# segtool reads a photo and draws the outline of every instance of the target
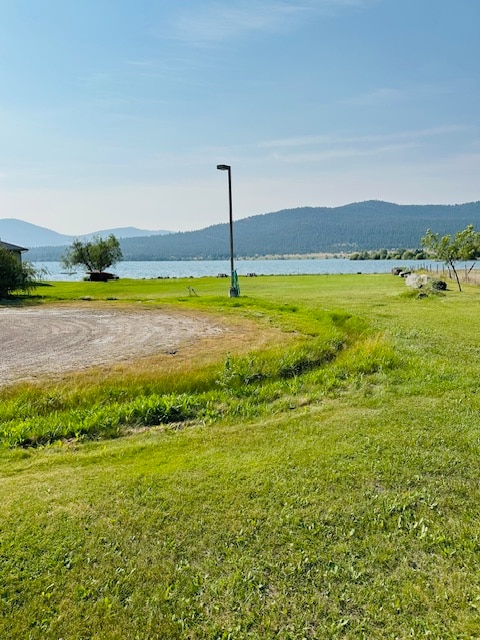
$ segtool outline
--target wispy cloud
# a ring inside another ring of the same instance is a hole
[[[340,149],[331,149],[323,151],[307,153],[288,154],[275,153],[273,157],[277,160],[290,163],[298,163],[321,162],[328,160],[342,159],[346,160],[356,158],[388,155],[395,154],[418,147],[419,145],[413,142],[408,143],[398,144],[364,148],[353,147]]]
[[[345,160],[365,157],[398,156],[408,151],[424,151],[430,148],[436,148],[438,144],[444,145],[446,140],[457,137],[472,131],[470,127],[455,124],[414,130],[410,130],[374,135],[317,135],[287,138],[263,142],[258,145],[260,149],[270,150],[272,160],[287,163],[319,163],[331,160]]]
[[[454,124],[415,130],[402,131],[393,133],[374,135],[333,135],[329,134],[304,136],[272,140],[259,143],[260,148],[298,147],[316,145],[335,146],[349,144],[358,144],[377,143],[384,144],[389,142],[410,139],[417,139],[434,137],[470,131],[472,127]]]
[[[444,97],[453,94],[460,94],[465,91],[469,81],[459,78],[454,81],[416,84],[402,88],[385,86],[383,87],[376,87],[359,94],[350,96],[338,101],[338,105],[345,105],[353,107],[377,107],[380,105],[399,105],[402,101],[403,103],[428,99],[444,99]]]
[[[271,0],[260,4],[255,0],[234,0],[227,5],[218,1],[177,12],[169,26],[169,36],[179,40],[193,44],[213,44],[241,36],[246,33],[257,32],[278,32],[289,28],[296,23],[310,18],[315,15],[328,15],[343,10],[367,8],[384,0]]]
[[[248,32],[269,32],[278,30],[284,25],[288,18],[297,15],[302,9],[293,7],[288,3],[279,2],[269,3],[262,6],[238,3],[234,4],[212,4],[208,7],[203,7],[178,14],[173,24],[173,35],[178,39],[195,44],[207,44],[216,43],[233,38]]]

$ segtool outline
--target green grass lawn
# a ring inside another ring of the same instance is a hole
[[[133,374],[127,367],[105,376],[68,375],[62,380],[10,387],[0,392],[0,572],[0,639],[184,639],[423,638],[453,639],[480,638],[479,408],[480,289],[471,287],[421,299],[408,293],[403,280],[387,275],[261,277],[241,280],[242,298],[229,300],[225,281],[215,279],[57,283],[39,288],[28,304],[68,303],[88,297],[108,305],[140,304],[212,314],[228,322],[257,326],[259,334],[273,330],[267,343],[247,350],[226,344],[207,359],[194,359],[180,371],[151,370]]]

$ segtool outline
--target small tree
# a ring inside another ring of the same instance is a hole
[[[468,225],[465,229],[456,233],[453,239],[450,234],[440,237],[438,233],[434,234],[429,228],[426,233],[421,239],[421,243],[432,255],[435,259],[443,261],[452,271],[455,277],[459,290],[462,290],[456,267],[456,262],[461,261],[473,261],[466,275],[472,270],[477,260],[480,256],[480,233],[474,230],[473,225]]]
[[[103,272],[109,267],[122,260],[122,253],[118,239],[112,234],[105,239],[95,236],[88,241],[75,240],[61,259],[62,263],[67,269],[78,265],[83,266],[89,271],[96,271]]]
[[[31,263],[27,262],[22,262],[11,252],[0,246],[0,298],[8,297],[13,291],[22,291],[28,293],[37,285],[40,276],[40,272],[35,269]]]

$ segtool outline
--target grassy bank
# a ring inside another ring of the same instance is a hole
[[[1,393],[1,532],[0,638],[219,638],[478,638],[480,601],[478,503],[478,361],[480,334],[476,329],[480,292],[474,288],[419,299],[408,294],[403,281],[389,276],[347,276],[261,277],[242,282],[242,298],[228,300],[224,283],[215,279],[97,283],[64,283],[42,288],[39,304],[70,302],[88,297],[109,305],[140,304],[208,313],[253,329],[258,342],[226,344],[184,363],[180,371],[168,371],[160,361],[132,370],[125,366],[106,375],[76,375],[43,384],[8,388]],[[69,423],[74,430],[58,431]]]

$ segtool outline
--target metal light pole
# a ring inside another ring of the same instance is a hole
[[[231,283],[229,297],[239,297],[240,291],[237,274],[234,265],[233,229],[232,200],[231,173],[231,165],[220,164],[216,166],[218,170],[227,171],[228,173],[229,201],[229,218],[230,240],[230,256],[231,278]]]

